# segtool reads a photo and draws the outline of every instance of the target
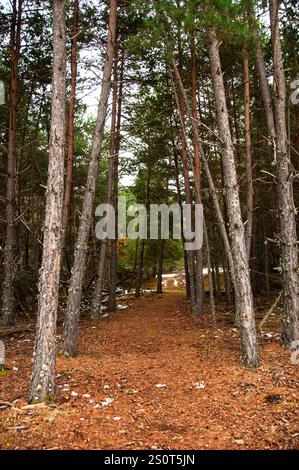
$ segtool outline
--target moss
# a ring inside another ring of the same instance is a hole
[[[3,366],[1,364],[0,369],[0,377],[6,376],[8,372],[8,369],[7,369]]]
[[[43,398],[45,399],[43,400],[46,405],[49,405],[54,403],[54,396],[52,395],[47,395]]]

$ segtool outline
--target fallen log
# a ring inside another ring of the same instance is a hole
[[[0,337],[8,336],[13,334],[17,333],[17,334],[25,332],[33,332],[34,330],[31,325],[22,325],[24,326],[14,327],[4,327],[0,328]]]

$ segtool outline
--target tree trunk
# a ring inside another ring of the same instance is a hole
[[[252,292],[250,282],[250,275],[246,251],[244,227],[242,222],[236,170],[234,158],[234,152],[230,129],[229,119],[226,102],[220,59],[219,52],[219,44],[214,30],[209,30],[208,34],[209,38],[209,54],[216,105],[217,118],[220,137],[223,143],[222,161],[223,165],[225,185],[225,193],[227,204],[232,253],[235,271],[235,290],[237,314],[240,320],[241,346],[242,363],[249,367],[257,367],[259,363]]]
[[[232,298],[231,280],[230,278],[228,264],[227,258],[225,256],[225,263],[223,263],[223,272],[225,285],[226,299],[228,304],[231,304],[233,299]]]
[[[183,175],[184,179],[185,197],[185,201],[187,205],[191,206],[193,205],[192,198],[189,175],[189,166],[191,162],[191,156],[189,150],[186,133],[185,124],[185,110],[184,99],[181,93],[178,98],[176,94],[178,113],[179,111],[180,131],[180,136],[182,152]],[[190,294],[190,299],[191,303],[192,313],[196,314],[200,314],[200,305],[197,303],[195,273],[195,253],[190,250],[186,252],[188,267],[189,282]],[[176,93],[175,89],[174,87],[175,95]],[[199,181],[196,182],[199,184]],[[179,71],[180,77],[181,75]]]
[[[216,287],[217,293],[220,297],[221,293],[221,286],[220,277],[219,266],[218,259],[215,264],[215,273]]]
[[[143,266],[144,256],[145,240],[141,238],[139,244],[137,239],[138,246],[137,249],[136,267],[136,271],[135,294],[135,298],[140,298],[141,292],[142,281],[143,273]],[[149,164],[147,170],[147,176],[145,194],[145,205],[148,213],[150,198],[150,190],[151,172]]]
[[[250,87],[249,64],[248,53],[246,49],[244,52],[243,64],[244,68],[244,80],[245,122],[245,136],[246,158],[246,166],[247,188],[247,222],[245,227],[246,245],[246,250],[248,259],[248,263],[250,263],[251,244],[252,237],[253,215],[253,199],[254,195],[253,182],[252,159],[251,125],[250,124]]]
[[[133,271],[130,279],[130,283],[128,288],[128,292],[131,292],[132,290],[133,284],[135,283],[136,277],[137,266],[138,258],[139,240],[138,238],[136,241],[134,257],[134,262]]]
[[[286,93],[279,25],[279,6],[280,2],[277,0],[270,0],[270,18],[273,53],[274,77],[275,91],[274,102],[276,133],[276,167],[278,202],[278,208],[280,228],[279,236],[281,247],[281,260],[280,264],[281,268],[283,289],[283,305],[281,338],[283,343],[289,347],[294,340],[299,340],[299,285],[298,262],[298,253],[296,229],[296,221],[295,217],[296,213],[293,194],[293,171],[291,163],[288,156],[288,151],[286,117]]]
[[[36,337],[33,356],[33,363],[30,394],[30,401],[42,401],[50,399],[54,394],[56,343],[56,323],[58,303],[62,232],[62,218],[64,179],[65,137],[66,63],[65,5],[63,0],[54,0],[53,5],[53,69],[51,126],[49,148],[49,161],[44,232],[42,262],[39,281],[39,294]]]
[[[136,268],[136,275],[135,294],[135,298],[140,298],[141,292],[142,279],[143,269],[144,249],[145,245],[145,240],[141,239],[139,244],[138,245],[137,263]]]
[[[187,253],[184,246],[185,243],[183,227],[183,221],[182,202],[181,189],[179,179],[179,172],[178,159],[177,152],[174,139],[172,135],[173,158],[174,159],[175,171],[175,177],[177,193],[178,197],[178,201],[181,211],[181,234],[183,245],[184,270],[185,274],[186,297],[189,299],[190,297],[190,284],[189,271]]]
[[[259,76],[260,88],[264,105],[268,133],[270,141],[270,145],[274,145],[275,135],[275,125],[272,100],[269,86],[267,76],[266,66],[263,55],[257,30],[256,31],[255,22],[256,20],[253,13],[249,10],[249,19],[252,33],[254,41],[255,57],[256,68]]]
[[[162,285],[163,277],[162,279],[163,271],[163,261],[165,244],[165,240],[161,238],[160,243],[160,250],[158,267],[157,280],[157,291],[156,289],[157,294],[162,294],[163,290],[163,283]]]
[[[213,282],[212,275],[212,270],[210,252],[210,246],[209,242],[208,233],[205,221],[204,222],[204,232],[206,248],[207,258],[208,271],[209,289],[210,304],[212,316],[212,318],[214,326],[216,325],[217,321],[216,309],[215,305],[214,292]]]
[[[200,250],[196,250],[195,255],[195,290],[198,313],[202,313],[203,307],[203,256],[202,247]],[[194,29],[191,34],[191,45],[190,49],[191,57],[191,86],[192,96],[191,100],[192,108],[192,117],[196,120],[198,119],[197,106],[197,91],[196,68],[196,57],[195,46]],[[195,200],[196,204],[201,204],[201,165],[199,148],[197,140],[193,133],[192,143],[193,141],[194,161],[194,177],[198,183],[198,191],[195,192]]]
[[[116,218],[116,233],[118,233],[118,228],[117,224],[118,216],[118,173],[119,157],[121,138],[120,130],[121,128],[121,119],[123,95],[124,62],[124,56],[122,56],[120,62],[120,68],[117,101],[117,117],[116,126],[115,143],[113,173],[113,193],[112,198],[115,210]],[[116,307],[116,299],[117,277],[117,235],[115,240],[111,240],[111,250],[110,273],[108,308],[109,311],[115,311]]]
[[[110,137],[110,152],[108,164],[107,191],[107,203],[113,205],[114,168],[116,155],[116,136],[117,114],[117,92],[118,86],[117,81],[118,77],[117,70],[118,63],[117,56],[117,47],[115,47],[114,66],[112,109]],[[91,315],[93,319],[99,319],[101,312],[102,295],[104,284],[104,276],[106,263],[107,253],[112,244],[113,240],[102,240],[99,260],[97,277],[95,285],[94,293],[92,302]]]
[[[66,173],[66,177],[63,212],[63,230],[62,249],[68,245],[67,236],[68,238],[68,232],[70,228],[71,204],[73,187],[73,168],[74,146],[74,120],[76,96],[77,72],[78,53],[77,46],[78,31],[79,11],[79,0],[74,0],[73,18],[71,36],[71,83],[68,118],[67,138],[68,142],[68,149]]]
[[[16,141],[17,119],[18,89],[18,70],[20,51],[20,43],[22,7],[23,0],[14,0],[13,5],[12,20],[10,38],[10,86],[9,95],[10,99],[9,106],[9,118],[8,141],[6,192],[6,229],[3,264],[4,270],[4,275],[2,295],[2,314],[0,320],[1,326],[7,326],[14,321],[14,279],[17,267],[16,258],[16,226],[15,222],[16,214],[16,188],[17,184],[16,157]]]
[[[104,131],[104,126],[106,118],[111,81],[111,77],[113,62],[116,27],[117,9],[117,0],[110,0],[110,10],[109,27],[107,43],[107,51],[104,68],[101,95],[98,108],[98,112],[95,131],[92,144],[91,157],[88,169],[87,180],[82,211],[75,248],[74,259],[68,294],[68,299],[65,317],[63,334],[62,353],[69,356],[75,356],[77,352],[77,333],[80,314],[80,306],[84,276],[86,265],[86,259],[88,240],[92,219],[92,214],[99,164],[99,158],[102,146]]]
[[[268,249],[268,242],[265,238],[264,245],[264,261],[265,279],[265,288],[267,297],[270,297],[270,287],[269,268]]]
[[[175,76],[182,94],[186,108],[186,112],[192,127],[192,131],[197,139],[202,163],[206,176],[209,188],[209,192],[214,206],[219,233],[221,237],[228,261],[231,278],[234,284],[234,264],[230,244],[226,230],[226,228],[220,205],[218,198],[218,192],[215,186],[212,175],[210,171],[209,164],[202,146],[200,142],[198,127],[198,123],[192,117],[192,112],[187,95],[175,61],[172,57],[171,65],[175,73]],[[197,192],[198,188],[195,179],[195,188]]]
[[[101,305],[104,286],[104,276],[106,264],[106,256],[108,240],[105,239],[101,241],[100,253],[98,263],[98,268],[96,280],[93,295],[91,309],[91,318],[94,320],[99,320],[101,313]]]

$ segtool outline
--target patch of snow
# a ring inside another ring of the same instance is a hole
[[[166,386],[166,384],[161,384],[159,383],[155,385],[157,389],[158,388],[165,388]]]
[[[107,398],[102,402],[101,403],[101,404],[104,408],[104,406],[108,406],[110,404],[115,400],[111,398]]]
[[[110,404],[115,400],[111,398],[106,398],[106,400],[105,400],[99,404],[98,402],[94,407],[95,409],[99,409],[100,407],[104,407],[109,405]]]
[[[201,382],[198,382],[194,383],[194,384],[197,389],[203,389],[205,388],[205,384]]]

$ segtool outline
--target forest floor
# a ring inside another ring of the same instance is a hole
[[[212,328],[208,305],[204,316],[195,319],[189,312],[191,308],[181,292],[171,292],[162,296],[150,295],[140,300],[126,300],[129,306],[96,323],[81,321],[79,335],[79,355],[76,359],[57,358],[57,400],[52,406],[26,404],[34,331],[13,334],[5,337],[7,365],[7,372],[0,377],[0,402],[9,402],[9,406],[0,409],[0,448],[5,449],[261,449],[299,449],[298,393],[299,366],[291,363],[290,352],[281,347],[277,339],[278,324],[270,318],[265,335],[259,337],[261,364],[259,370],[248,370],[239,365],[239,335],[233,324],[232,313],[223,301],[217,304],[220,320],[216,328]],[[266,309],[262,301],[256,315],[261,319]]]

